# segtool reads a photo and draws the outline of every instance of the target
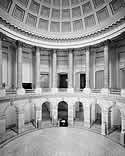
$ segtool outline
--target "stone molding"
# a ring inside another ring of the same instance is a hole
[[[125,17],[120,19],[120,20],[113,24],[101,30],[99,30],[96,32],[82,36],[74,37],[64,38],[66,37],[61,38],[61,36],[62,35],[58,35],[60,38],[59,38],[52,36],[49,37],[37,35],[20,29],[19,28],[12,25],[5,20],[0,17],[0,32],[1,32],[7,36],[12,38],[32,45],[41,47],[54,48],[56,45],[57,49],[60,49],[75,48],[92,45],[102,42],[108,39],[110,39],[121,34],[121,33],[125,31]]]

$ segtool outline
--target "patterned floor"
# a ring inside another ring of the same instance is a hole
[[[100,135],[83,129],[70,128],[64,127],[60,127],[62,128],[50,128],[37,131],[27,134],[16,139],[7,144],[2,148],[0,150],[0,156],[125,156],[125,148],[124,148],[118,144],[117,144],[109,139],[104,137]]]

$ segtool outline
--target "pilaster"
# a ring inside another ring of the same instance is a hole
[[[22,87],[22,54],[23,56],[22,52],[23,44],[21,42],[17,42],[17,95],[24,95],[25,93],[25,91]]]
[[[105,95],[109,95],[110,91],[109,90],[109,43],[110,42],[106,41],[104,47],[104,88],[102,88],[101,93],[101,94]]]
[[[17,105],[16,109],[17,117],[17,129],[18,133],[22,133],[24,130],[24,106],[20,106],[18,107]]]
[[[42,122],[42,107],[39,105],[35,105],[35,118],[36,128],[41,128]]]
[[[3,72],[2,67],[3,69],[2,65],[3,67],[2,62],[2,43],[3,35],[4,34],[0,33],[0,97],[7,95],[6,94],[5,90],[2,85],[3,81]]]
[[[86,50],[86,86],[83,91],[85,92],[83,93],[90,94],[91,93],[90,84],[90,47],[87,47]]]
[[[52,92],[55,93],[58,91],[57,86],[56,74],[57,62],[57,56],[56,49],[54,49],[52,55],[52,75],[53,73],[52,78]]]
[[[84,118],[84,126],[88,128],[90,128],[90,108],[89,104],[85,104],[84,111],[84,115],[85,113]]]
[[[35,93],[37,94],[41,94],[41,90],[42,91],[40,87],[40,48],[38,47],[36,47],[36,64],[35,69],[36,73],[35,82],[36,82],[35,87]]]
[[[1,114],[0,115],[0,135],[3,135],[6,131],[6,120],[5,115]]]
[[[57,108],[58,110],[57,105],[56,97],[54,100],[53,98],[51,102],[52,104],[52,122],[53,126],[57,126],[58,124],[58,111]]]
[[[108,108],[104,109],[102,111],[102,117],[101,130],[101,134],[103,135],[107,135],[108,133],[108,129],[109,131],[108,124],[109,124],[108,121],[109,123],[108,118],[109,112]]]
[[[125,115],[123,113],[121,116],[121,125],[122,125],[121,129],[120,140],[120,145],[121,143],[124,147],[125,145]]]
[[[73,106],[73,102],[71,101],[69,101],[68,104],[68,126],[71,127],[73,126],[74,114]]]
[[[73,52],[71,48],[69,51],[69,67],[68,80],[68,92],[71,93],[73,92]]]

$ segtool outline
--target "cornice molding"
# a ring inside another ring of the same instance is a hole
[[[125,17],[120,19],[115,23],[101,30],[95,32],[91,34],[72,38],[73,37],[65,38],[48,37],[32,34],[34,33],[27,32],[18,28],[13,25],[12,25],[5,20],[1,17],[0,18],[0,32],[4,34],[9,37],[31,45],[36,46],[48,48],[55,48],[55,45],[57,49],[76,48],[83,47],[100,43],[112,38],[113,38],[119,35],[123,32],[125,31]]]

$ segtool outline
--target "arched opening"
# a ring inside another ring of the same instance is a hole
[[[90,114],[91,124],[91,128],[99,132],[101,132],[101,128],[102,118],[102,113],[101,115],[102,111],[101,108],[99,104],[92,104],[90,108]]]
[[[50,108],[50,103],[48,102],[46,102],[42,104],[42,121],[51,121],[51,116],[50,113],[51,115]]]
[[[62,125],[67,126],[68,126],[68,104],[64,101],[63,101],[59,103],[58,106],[58,118],[60,126],[64,126]]]
[[[5,112],[6,120],[6,130],[11,129],[15,130],[14,129],[16,128],[17,124],[17,119],[16,108],[12,106],[9,106]]]
[[[111,107],[110,110],[110,117],[109,115],[110,119],[110,123],[111,121],[110,126],[111,127],[110,130],[109,137],[112,137],[110,138],[120,143],[120,137],[122,125],[121,124],[121,114],[120,110],[116,105],[115,107]]]
[[[84,111],[83,104],[81,102],[77,102],[75,103],[74,114],[74,125],[80,125],[78,124],[83,125],[84,119]]]

